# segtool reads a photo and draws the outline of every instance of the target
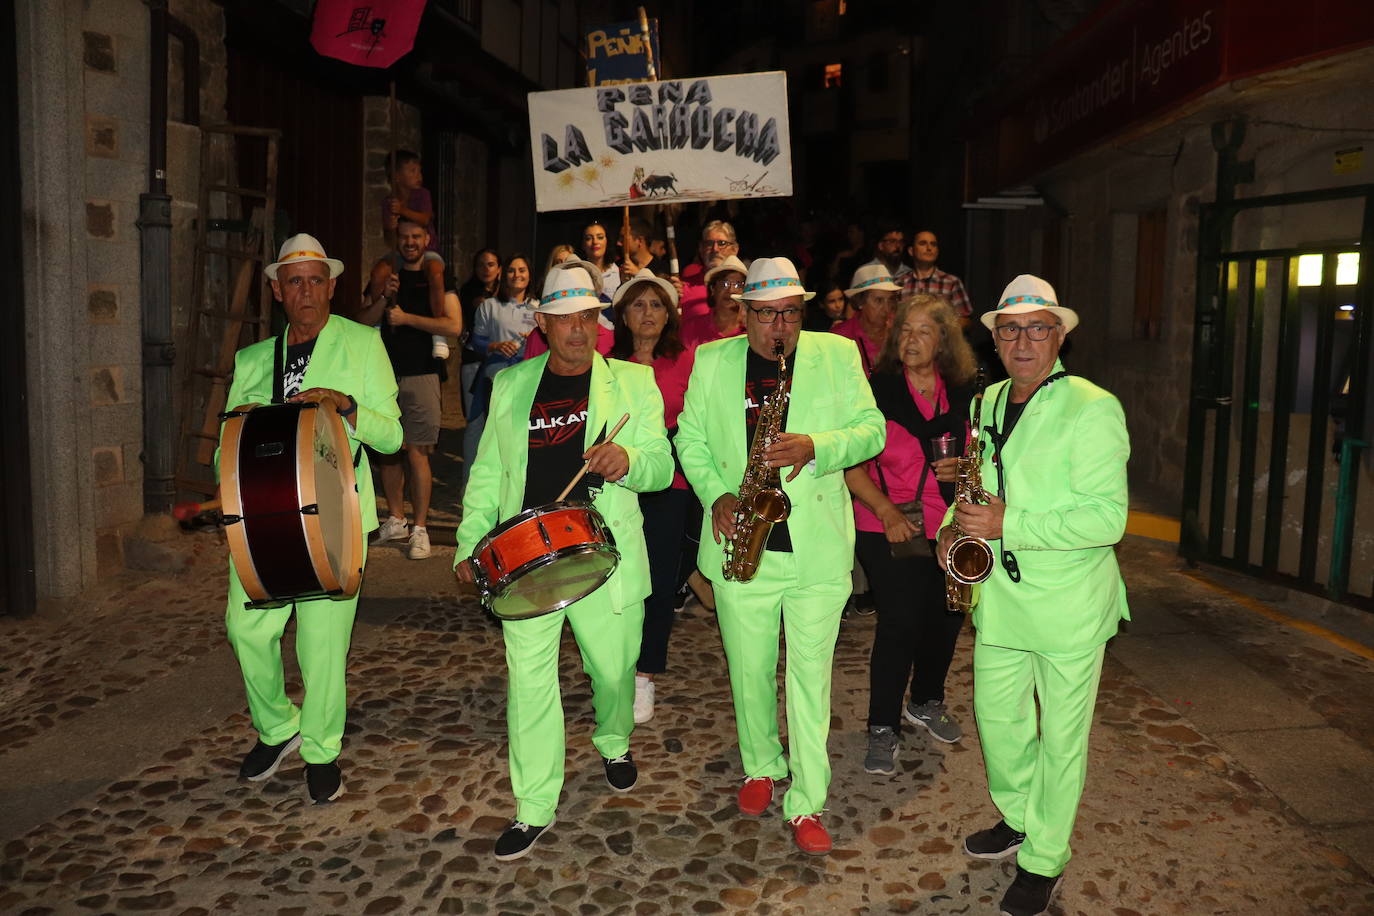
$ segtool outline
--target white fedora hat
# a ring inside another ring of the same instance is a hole
[[[324,248],[316,238],[306,233],[300,233],[286,240],[280,248],[277,260],[264,268],[264,272],[269,279],[275,280],[279,266],[311,261],[322,262],[328,266],[330,279],[338,277],[344,270],[343,262],[337,259],[328,258],[324,252]]]
[[[854,296],[860,293],[878,290],[897,292],[901,292],[903,287],[895,282],[888,268],[880,264],[870,264],[859,267],[853,275],[850,288],[844,290],[846,296]]]
[[[748,266],[736,256],[730,255],[705,273],[703,281],[704,285],[709,286],[715,276],[726,271],[734,271],[746,276],[748,272]]]
[[[555,269],[566,269],[572,267],[580,267],[586,270],[592,282],[594,290],[598,296],[603,292],[604,284],[604,279],[602,270],[591,262],[577,257],[575,253],[568,253],[559,264],[555,265]]]
[[[732,298],[738,301],[767,301],[801,295],[804,300],[810,300],[815,294],[804,289],[793,263],[786,257],[758,258],[752,262],[746,276],[744,291],[740,294],[732,294]]]
[[[981,315],[981,322],[990,330],[995,329],[995,317],[1000,314],[1013,315],[1045,310],[1052,312],[1062,321],[1066,333],[1074,329],[1078,323],[1078,316],[1074,310],[1059,305],[1057,294],[1051,284],[1041,278],[1027,274],[1021,274],[1014,278],[1003,291],[996,308]]]
[[[586,269],[578,265],[561,265],[556,269],[552,270],[545,279],[542,296],[535,312],[547,314],[570,314],[590,309],[602,309],[602,303],[597,297],[591,277]]]
[[[623,280],[612,297],[612,307],[618,306],[627,295],[627,291],[642,283],[650,283],[663,290],[674,307],[678,306],[678,295],[674,286],[669,282],[659,277],[650,269],[645,267],[627,280]]]

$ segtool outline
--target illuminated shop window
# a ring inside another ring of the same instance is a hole
[[[1298,260],[1298,286],[1320,286],[1322,281],[1323,263],[1323,255],[1319,254],[1301,255]],[[1359,252],[1344,252],[1337,255],[1336,282],[1338,286],[1348,286],[1357,284],[1359,271],[1360,257]]]
[[[841,86],[842,82],[842,64],[838,63],[826,64],[824,70],[824,89],[837,88]]]

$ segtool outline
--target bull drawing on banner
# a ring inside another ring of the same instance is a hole
[[[666,195],[670,192],[674,195],[678,194],[675,173],[670,173],[665,175],[655,174],[646,175],[643,166],[637,166],[634,173],[631,191],[631,197],[653,197],[657,195]]]

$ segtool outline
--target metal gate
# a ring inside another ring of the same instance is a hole
[[[1371,476],[1371,329],[1374,319],[1368,264],[1374,245],[1374,184],[1221,202],[1201,208],[1196,314],[1180,551],[1186,558],[1222,565],[1374,610],[1374,486],[1358,487],[1361,476]],[[1264,242],[1283,235],[1284,213],[1306,212],[1307,228],[1324,223],[1311,217],[1335,207],[1346,232],[1317,243],[1267,247]]]

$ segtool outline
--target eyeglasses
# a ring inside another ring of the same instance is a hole
[[[735,292],[741,292],[744,288],[744,281],[732,280],[718,280],[713,284],[725,290]]]
[[[904,240],[904,238],[900,236],[894,237],[887,237],[880,239],[879,244],[890,245],[900,245]]]
[[[998,325],[995,329],[996,337],[1005,342],[1014,342],[1024,332],[1027,338],[1034,342],[1043,342],[1050,336],[1051,332],[1061,326],[1059,323],[1051,324],[1043,324],[1037,323],[1023,326],[1014,324]]]
[[[702,240],[701,247],[708,248],[725,249],[733,246],[737,243],[727,240]]]
[[[749,310],[756,316],[759,321],[765,324],[770,324],[780,315],[785,323],[796,323],[800,321],[804,311],[799,308],[776,309],[771,307],[755,308],[751,306]]]

